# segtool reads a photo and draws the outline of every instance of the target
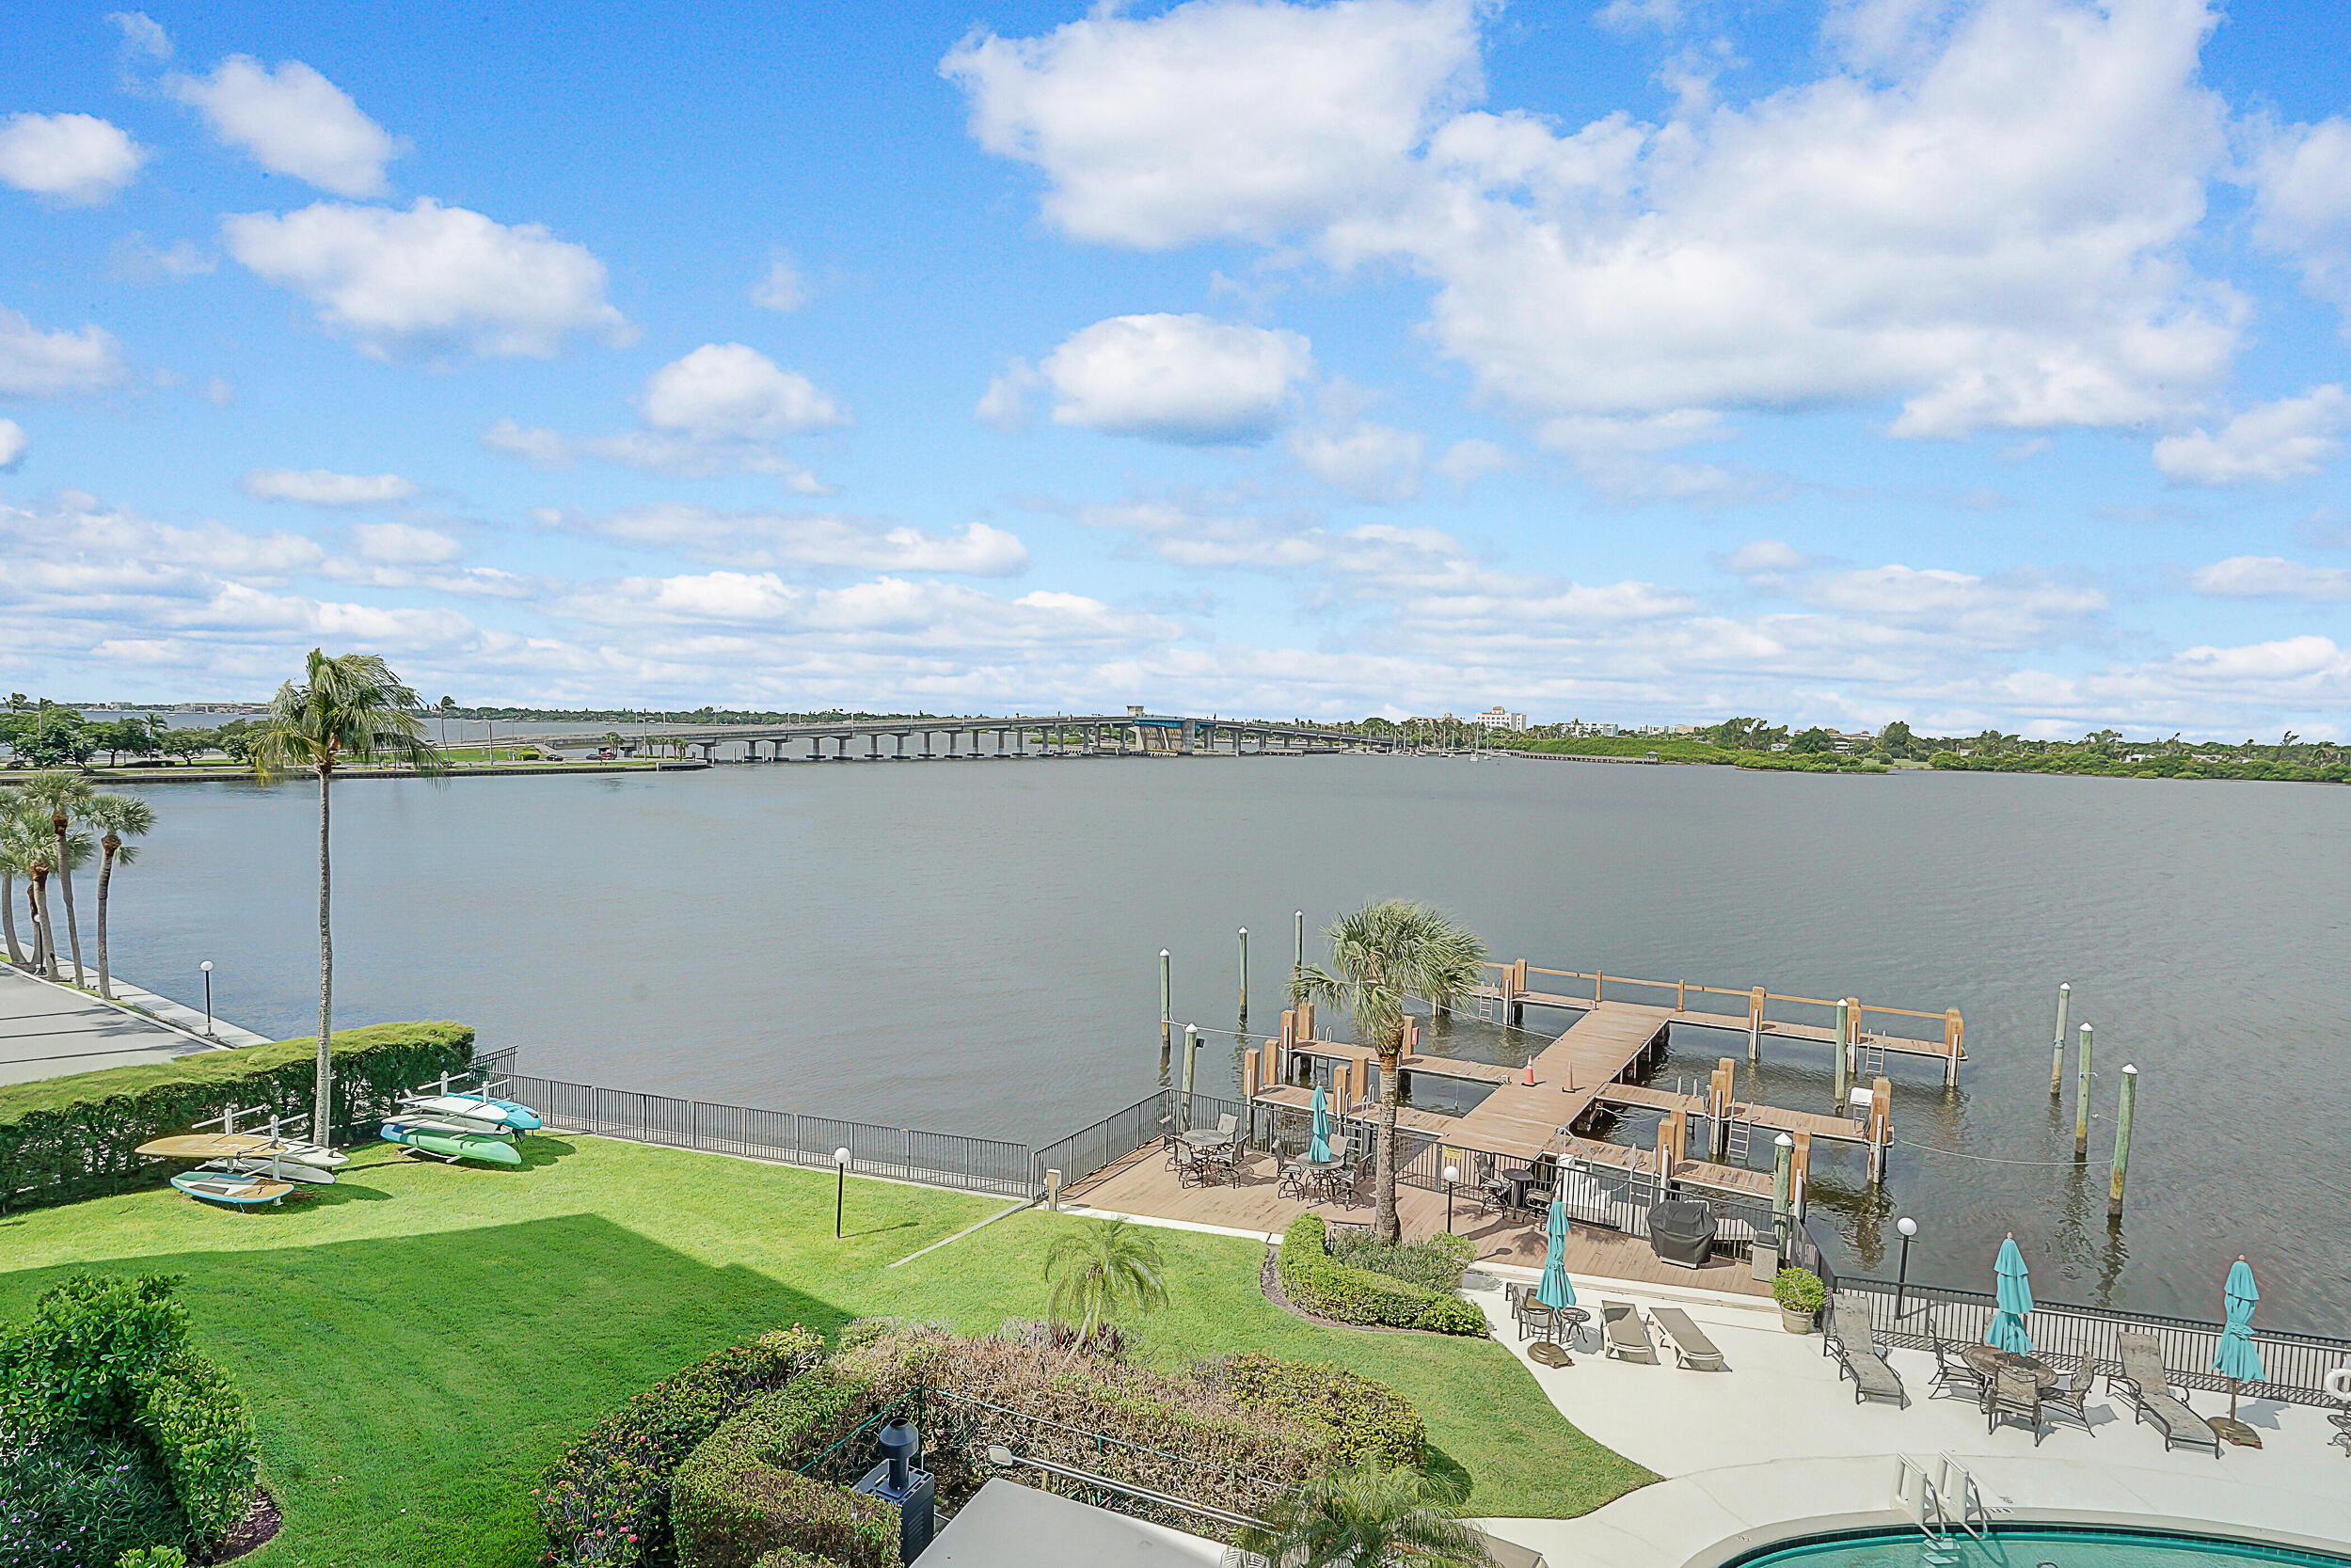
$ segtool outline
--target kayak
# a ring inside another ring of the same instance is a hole
[[[266,1156],[230,1156],[209,1162],[196,1170],[198,1175],[230,1174],[248,1179],[322,1185],[333,1184],[336,1176],[328,1169],[296,1161],[290,1154],[273,1158]]]
[[[385,1140],[453,1160],[468,1159],[517,1166],[522,1159],[509,1137],[453,1121],[437,1119],[391,1120],[383,1123],[380,1134]]]
[[[164,1136],[136,1147],[135,1152],[143,1156],[209,1160],[275,1154],[282,1161],[330,1169],[348,1164],[346,1155],[309,1143],[257,1134],[194,1133]]]
[[[276,1203],[294,1190],[288,1183],[237,1175],[191,1172],[171,1177],[171,1185],[192,1197],[244,1208]]]
[[[407,1110],[518,1132],[535,1130],[542,1125],[539,1116],[529,1107],[516,1102],[470,1094],[441,1094],[405,1101]]]

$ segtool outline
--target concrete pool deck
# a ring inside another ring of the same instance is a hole
[[[1540,1550],[1551,1563],[1592,1568],[1702,1568],[1778,1540],[1841,1528],[1910,1528],[1898,1501],[1900,1455],[1935,1466],[1948,1454],[1970,1473],[1995,1523],[2055,1520],[2216,1531],[2339,1552],[2351,1543],[2351,1466],[2320,1409],[2247,1400],[2238,1414],[2262,1434],[2263,1449],[2166,1450],[2156,1427],[2134,1424],[2129,1406],[2105,1394],[2103,1379],[2087,1404],[2092,1431],[2050,1423],[2039,1446],[2020,1425],[1986,1434],[1982,1413],[1966,1399],[1927,1399],[1934,1365],[1930,1354],[1898,1350],[1888,1354],[1914,1402],[1857,1404],[1817,1335],[1787,1335],[1771,1302],[1578,1279],[1578,1303],[1594,1310],[1606,1299],[1682,1307],[1724,1353],[1728,1372],[1680,1371],[1661,1335],[1659,1365],[1604,1358],[1590,1326],[1576,1344],[1572,1368],[1535,1364],[1515,1334],[1501,1288],[1469,1292],[1560,1411],[1583,1433],[1666,1478],[1576,1520],[1485,1520],[1492,1533]],[[2200,1415],[2225,1414],[2225,1402],[2200,1392],[2194,1402]],[[1532,1282],[1533,1272],[1486,1266],[1500,1279]]]
[[[204,1013],[118,979],[113,982],[117,997],[131,1006],[118,1006],[65,983],[52,983],[13,966],[0,965],[0,1084],[24,1083],[134,1064],[162,1062],[200,1051],[267,1042],[265,1037],[214,1019],[212,1038],[204,1037]]]

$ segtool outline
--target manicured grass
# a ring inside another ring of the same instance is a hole
[[[288,1518],[284,1533],[249,1560],[258,1568],[382,1568],[392,1563],[524,1568],[539,1548],[526,1496],[540,1468],[586,1423],[668,1370],[762,1328],[797,1322],[831,1331],[854,1316],[903,1314],[977,1333],[1040,1311],[1042,1254],[1066,1218],[1022,1212],[896,1269],[887,1265],[1003,1208],[996,1199],[852,1180],[846,1240],[834,1239],[831,1176],[597,1139],[526,1139],[527,1165],[510,1170],[421,1163],[381,1146],[357,1156],[340,1180],[293,1207],[246,1215],[201,1207],[166,1189],[0,1218],[0,1319],[20,1316],[41,1289],[73,1269],[181,1273],[201,1345],[234,1374],[256,1406],[268,1480]],[[1141,1325],[1134,1354],[1166,1364],[1247,1349],[1341,1362],[1400,1389],[1424,1411],[1438,1467],[1466,1471],[1476,1513],[1560,1516],[1583,1512],[1654,1478],[1566,1425],[1506,1348],[1490,1342],[1317,1328],[1277,1310],[1257,1291],[1258,1243],[1156,1230],[1169,1265],[1171,1307]]]

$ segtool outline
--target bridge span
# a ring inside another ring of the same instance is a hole
[[[1291,722],[1150,714],[1132,710],[1120,714],[991,717],[925,717],[774,723],[618,726],[518,737],[518,742],[562,752],[615,749],[623,754],[698,751],[707,762],[985,760],[1089,755],[1255,755],[1303,754],[1363,749],[1374,742],[1349,732]]]

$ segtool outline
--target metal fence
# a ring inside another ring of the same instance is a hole
[[[840,1148],[850,1150],[849,1170],[856,1174],[1018,1196],[1033,1196],[1028,1146],[965,1135],[874,1125],[839,1118],[701,1101],[504,1072],[496,1074],[510,1097],[533,1106],[548,1129],[584,1132],[792,1164],[831,1168]],[[502,1053],[510,1069],[513,1053]]]
[[[2097,1374],[2121,1373],[2120,1336],[2126,1331],[2152,1334],[2162,1346],[2163,1363],[2173,1384],[2224,1392],[2230,1381],[2213,1368],[2222,1323],[2038,1300],[2025,1325],[2038,1354],[2066,1357],[2087,1356]],[[1947,1287],[1909,1285],[1901,1287],[1898,1314],[1897,1284],[1875,1279],[1848,1278],[1834,1282],[1834,1289],[1863,1298],[1869,1307],[1873,1335],[1883,1343],[1916,1349],[1930,1349],[1936,1340],[1963,1345],[1983,1340],[1997,1307],[1993,1294]],[[2242,1396],[2300,1404],[2333,1405],[2341,1402],[2323,1386],[2329,1372],[2351,1365],[2351,1339],[2256,1329],[2253,1336],[2267,1375],[2263,1381],[2242,1385]]]

